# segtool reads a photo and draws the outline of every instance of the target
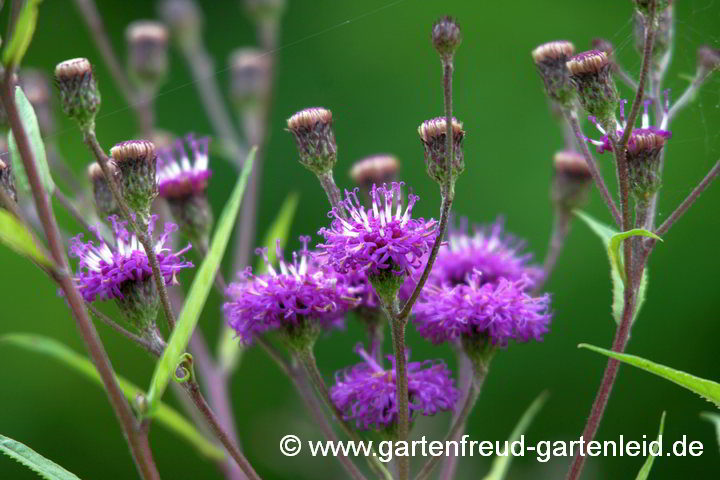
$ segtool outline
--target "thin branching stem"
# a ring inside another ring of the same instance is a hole
[[[550,237],[548,249],[543,265],[543,275],[542,279],[534,289],[534,293],[538,293],[548,281],[554,269],[558,259],[561,253],[564,248],[566,239],[570,229],[571,217],[572,214],[566,209],[558,206],[554,218],[552,231]]]

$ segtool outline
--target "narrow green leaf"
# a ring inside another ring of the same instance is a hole
[[[625,239],[635,236],[641,236],[653,238],[660,241],[664,241],[659,236],[645,229],[633,229],[628,231],[616,233],[611,237],[607,248],[612,267],[619,272],[619,273],[624,284],[626,280],[625,275],[625,270],[620,252],[620,246]]]
[[[30,146],[33,152],[38,172],[41,180],[49,196],[53,194],[55,187],[47,161],[45,146],[41,136],[37,118],[32,106],[28,100],[20,87],[15,87],[15,100],[21,122],[29,139]],[[8,143],[12,165],[17,187],[22,191],[26,193],[30,191],[30,188],[25,168],[14,137],[11,130],[8,133]]]
[[[717,435],[718,446],[720,447],[720,414],[715,413],[711,412],[702,412],[700,415],[701,418],[710,422],[713,423],[716,429]]]
[[[186,349],[191,336],[199,320],[201,313],[214,282],[214,279],[231,236],[243,195],[256,153],[256,148],[252,148],[246,160],[244,167],[233,191],[219,219],[208,253],[199,269],[191,286],[182,311],[162,356],[157,363],[151,382],[148,394],[148,411],[152,412],[162,396],[179,363]]]
[[[647,480],[656,457],[660,452],[655,451],[656,455],[650,452],[646,460],[638,474],[635,480]],[[660,440],[663,434],[666,412],[663,412],[661,418],[658,436],[656,440]]]
[[[589,226],[592,231],[600,238],[604,245],[610,262],[610,273],[612,284],[613,297],[612,310],[613,317],[617,325],[621,324],[624,305],[624,271],[621,267],[623,259],[623,253],[618,249],[611,248],[611,244],[617,235],[623,235],[630,232],[619,233],[610,227],[596,220],[587,214],[579,210],[575,210],[574,214]],[[648,283],[648,270],[646,267],[643,272],[637,294],[636,305],[633,318],[633,323],[638,315],[645,300]]]
[[[32,235],[21,222],[6,210],[0,209],[0,241],[16,252],[24,256],[28,257],[42,265],[49,267],[53,267],[53,262],[43,253],[36,243]]]
[[[3,62],[6,66],[11,65],[19,65],[21,62],[31,42],[36,27],[39,10],[38,7],[42,0],[27,0],[17,19],[12,36],[3,53]]]
[[[525,432],[535,417],[544,405],[549,396],[548,392],[544,391],[535,399],[523,414],[508,439],[509,444],[520,439],[521,435]],[[502,456],[497,456],[493,459],[489,473],[485,476],[483,480],[501,480],[505,478],[509,469],[513,456],[508,451],[508,455]]]
[[[0,434],[0,451],[7,456],[33,471],[46,480],[81,480],[77,476],[50,460],[44,457],[29,447],[22,443]]]
[[[14,333],[0,336],[0,343],[8,344],[46,355],[62,362],[76,371],[103,387],[102,379],[92,363],[63,344],[53,339],[41,336],[29,334]],[[219,460],[224,459],[224,452],[198,432],[192,424],[187,421],[176,411],[161,402],[154,413],[153,418],[183,438],[205,456],[212,459]],[[137,395],[144,393],[141,389],[122,377],[117,377],[118,383],[128,401],[134,403]]]
[[[720,384],[713,381],[694,376],[685,372],[677,370],[671,368],[634,355],[622,354],[591,345],[587,344],[581,344],[577,347],[588,349],[616,359],[623,362],[654,374],[679,385],[697,394],[720,408]]]
[[[286,245],[290,232],[291,227],[297,208],[299,201],[299,195],[295,192],[291,192],[285,199],[278,214],[267,231],[264,238],[262,245],[268,248],[268,259],[272,265],[276,260],[275,245],[279,239],[281,248]],[[238,365],[239,359],[242,353],[242,348],[238,345],[238,341],[235,331],[226,325],[221,333],[218,347],[219,357],[219,362],[222,369],[227,372],[231,371]],[[255,272],[259,274],[266,272],[266,266],[263,260],[259,260],[255,266]]]

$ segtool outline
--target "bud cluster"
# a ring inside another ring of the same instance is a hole
[[[298,112],[287,120],[288,129],[294,136],[300,158],[300,163],[317,175],[322,175],[331,171],[337,160],[337,147],[332,126],[332,111],[318,107],[313,107]]]
[[[611,75],[611,64],[608,56],[605,52],[597,50],[590,50],[572,57],[566,64],[571,80],[577,91],[580,102],[588,113],[598,118],[601,124],[606,125],[611,123],[619,101],[616,87]]]
[[[110,152],[113,160],[119,171],[122,182],[123,196],[129,207],[139,214],[144,219],[148,219],[152,201],[156,194],[156,166],[157,158],[153,142],[142,140],[131,140],[115,145]]]
[[[533,60],[541,77],[542,77],[547,95],[553,100],[564,106],[569,106],[576,95],[569,76],[566,64],[575,51],[575,47],[571,42],[565,41],[553,41],[541,45],[534,49],[532,53]]]
[[[446,184],[449,175],[452,185],[464,170],[465,166],[462,146],[465,135],[462,123],[453,118],[452,127],[453,157],[450,162],[450,171],[448,171],[448,153],[446,147],[447,124],[445,117],[438,117],[424,122],[418,127],[418,133],[423,144],[425,153],[425,162],[428,175],[441,185]]]
[[[94,120],[101,103],[101,97],[92,70],[90,62],[85,58],[76,58],[62,62],[56,66],[55,73],[56,82],[59,89],[61,105],[65,114],[77,121],[82,130],[94,129]]]

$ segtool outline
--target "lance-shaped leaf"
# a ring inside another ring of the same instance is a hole
[[[265,235],[262,245],[268,248],[268,258],[271,264],[275,262],[276,258],[275,247],[277,241],[279,241],[281,248],[286,245],[299,200],[299,195],[293,191],[285,199],[278,214],[272,223]],[[242,350],[238,343],[235,332],[230,327],[225,326],[220,337],[218,348],[220,365],[224,371],[231,371],[237,366]],[[255,264],[255,272],[258,274],[265,272],[266,264],[261,260]]]
[[[714,404],[720,409],[720,384],[713,381],[694,376],[685,372],[668,367],[637,356],[618,353],[588,344],[579,344],[578,348],[585,348],[607,356],[649,372],[666,379],[695,393]]]
[[[651,451],[646,459],[646,460],[638,474],[635,480],[647,480],[649,476],[652,466],[655,460],[656,456],[661,455],[661,452],[657,451],[654,453]],[[661,418],[658,436],[656,440],[660,440],[663,434],[666,412],[663,412]]]
[[[13,250],[20,254],[29,258],[46,267],[52,267],[53,263],[37,245],[32,235],[27,229],[19,220],[6,210],[0,209],[0,241]]]
[[[81,480],[77,476],[62,467],[54,462],[44,457],[29,447],[22,443],[0,434],[0,452],[33,471],[46,480]]]
[[[37,23],[37,19],[39,11],[38,7],[42,0],[27,0],[19,14],[10,40],[3,53],[3,62],[6,66],[13,65],[19,65],[27,50],[31,42]]]
[[[649,231],[644,229],[632,229],[632,230],[616,233],[610,239],[608,246],[608,254],[613,268],[617,270],[625,284],[626,280],[625,275],[625,270],[622,257],[620,255],[620,247],[625,239],[635,236],[641,236],[653,238],[657,240],[662,241],[660,237]]]
[[[243,169],[234,189],[218,221],[216,230],[206,257],[203,261],[195,277],[191,286],[181,313],[164,351],[156,366],[151,382],[147,398],[148,412],[152,412],[158,403],[174,374],[184,354],[191,336],[199,320],[201,313],[213,284],[232,233],[248,178],[251,171],[256,149],[253,148],[246,159]]]
[[[100,375],[90,361],[56,340],[41,336],[29,334],[14,333],[1,336],[0,343],[8,344],[46,355],[61,362],[90,379],[102,388],[103,384]],[[154,412],[153,418],[163,425],[183,438],[192,445],[202,454],[214,460],[222,460],[225,453],[197,431],[193,425],[186,420],[176,411],[166,405],[161,403]],[[126,398],[130,403],[134,402],[138,394],[143,393],[141,389],[122,377],[117,377],[118,383]]]

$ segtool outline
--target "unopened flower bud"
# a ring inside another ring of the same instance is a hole
[[[450,176],[451,185],[465,169],[464,156],[462,146],[465,135],[462,123],[453,118],[452,127],[453,157],[450,162],[450,171],[448,171],[448,153],[446,149],[446,141],[447,125],[445,117],[438,117],[422,123],[418,128],[418,133],[424,146],[427,174],[443,187]]]
[[[462,35],[458,24],[452,17],[447,16],[440,19],[433,24],[431,34],[431,39],[434,47],[438,52],[444,61],[452,60],[455,52],[462,42]]]
[[[160,16],[169,29],[174,39],[183,47],[189,47],[197,44],[200,39],[203,21],[202,14],[194,0],[164,0],[160,3],[159,10]]]
[[[231,75],[230,95],[237,108],[242,110],[255,108],[267,98],[270,86],[270,58],[260,50],[253,48],[241,48],[234,51],[229,58],[229,63]]]
[[[614,114],[619,102],[616,86],[611,75],[611,66],[608,56],[605,52],[597,50],[590,50],[572,57],[566,64],[571,80],[575,87],[581,104],[589,114],[595,116],[602,125],[609,125],[614,118]]]
[[[153,143],[145,140],[130,140],[116,145],[109,151],[121,175],[123,196],[129,207],[139,214],[143,220],[149,219],[150,206],[156,194],[156,164],[157,158]]]
[[[120,285],[119,288],[122,295],[117,298],[118,307],[130,324],[144,334],[146,334],[155,328],[155,322],[159,309],[159,297],[155,280],[152,277],[133,282],[126,282]]]
[[[92,188],[94,201],[97,213],[100,218],[106,218],[112,215],[120,215],[119,209],[103,171],[98,163],[92,163],[88,168],[87,172]],[[107,166],[114,179],[119,179],[119,174],[117,169],[112,162],[108,162]]]
[[[369,201],[368,204],[372,202],[371,195],[372,185],[392,184],[396,179],[399,168],[399,161],[395,156],[388,154],[379,154],[364,158],[354,163],[349,173],[351,178],[360,188]]]
[[[287,120],[288,130],[294,135],[300,159],[300,163],[319,176],[331,171],[337,161],[337,147],[332,126],[332,111],[319,107],[313,107],[298,112]]]
[[[588,194],[592,184],[592,176],[585,159],[580,153],[573,151],[559,151],[555,153],[553,160],[553,176],[551,197],[554,204],[566,211],[570,211],[576,208],[581,207],[587,202]]]
[[[46,75],[38,70],[30,69],[24,69],[20,75],[20,85],[28,100],[34,109],[42,136],[46,137],[52,134],[54,130],[54,120],[50,101],[51,93],[51,89],[49,80]]]
[[[574,45],[570,42],[566,41],[553,41],[541,45],[534,49],[532,53],[533,60],[541,77],[542,77],[547,95],[553,100],[561,105],[568,106],[572,101],[575,95],[575,91],[570,79],[566,64],[575,51]]]
[[[706,45],[698,47],[697,57],[698,70],[703,70],[708,73],[712,71],[720,69],[720,49],[716,49]]]
[[[286,0],[244,0],[245,8],[249,15],[257,21],[273,21],[278,19],[282,14],[286,5]]]
[[[634,129],[627,147],[627,159],[631,191],[638,203],[647,204],[653,194],[659,190],[662,183],[660,169],[660,154],[671,133],[658,129]]]
[[[4,159],[0,159],[0,186],[5,192],[13,201],[17,202],[17,197],[13,175],[9,160],[5,157]],[[0,200],[0,208],[3,208],[3,204]]]
[[[101,97],[92,70],[90,62],[85,58],[76,58],[62,62],[56,66],[55,77],[60,93],[61,104],[65,114],[77,121],[82,130],[94,128],[94,120],[101,103]]]
[[[167,75],[168,67],[168,32],[165,26],[159,22],[142,20],[131,23],[126,30],[126,39],[128,47],[128,68],[131,78],[140,88],[152,92],[156,91]]]

